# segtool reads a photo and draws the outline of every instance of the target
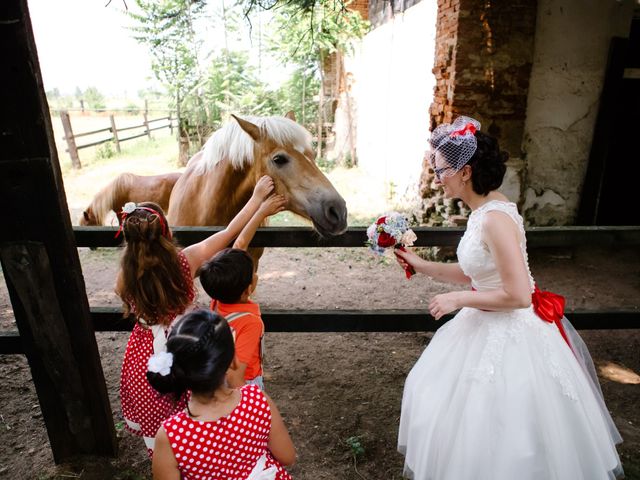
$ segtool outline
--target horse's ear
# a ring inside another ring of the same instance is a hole
[[[236,116],[232,114],[230,115],[237,121],[239,125],[255,142],[259,142],[261,139],[261,133],[259,127],[252,123],[248,121]]]
[[[289,119],[295,122],[296,120],[295,113],[293,110],[289,110],[284,116]]]

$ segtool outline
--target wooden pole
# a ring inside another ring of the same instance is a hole
[[[69,154],[71,159],[72,167],[76,169],[80,169],[81,165],[75,140],[72,129],[70,118],[68,111],[64,110],[60,112],[60,116],[64,131],[65,135],[65,139],[67,144],[67,150]]]
[[[145,113],[143,115],[144,120],[143,123],[145,127],[146,133],[149,139],[151,139],[151,135],[149,126],[148,117],[146,110],[145,109]]]
[[[119,153],[121,152],[120,141],[119,143],[118,133],[115,122],[115,119],[113,114],[111,114],[110,117],[112,136],[113,134],[113,141],[114,141],[117,152]]]
[[[7,73],[0,77],[0,204],[12,206],[6,209],[0,234],[0,258],[21,340],[31,371],[55,461],[61,462],[79,454],[115,456],[117,445],[114,424],[94,331],[92,326],[82,271],[75,242],[39,66],[26,0],[6,0],[0,10],[0,43],[3,47],[3,65]]]
[[[170,131],[170,134],[173,135],[172,115],[172,112],[169,112],[168,119]]]

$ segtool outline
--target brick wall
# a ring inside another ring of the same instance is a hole
[[[450,122],[456,117],[463,114],[479,119],[483,130],[498,138],[501,148],[509,152],[516,178],[523,169],[522,148],[530,76],[532,64],[537,8],[537,0],[438,0],[438,15],[436,35],[436,58],[433,70],[436,80],[433,103],[430,108],[430,130],[444,122]],[[458,204],[443,202],[434,191],[431,174],[425,164],[420,189],[423,200],[423,220],[429,223],[437,223],[459,213],[460,209]],[[516,201],[521,201],[521,179],[515,179],[513,183],[511,196],[517,196]]]

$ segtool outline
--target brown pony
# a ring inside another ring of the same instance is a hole
[[[120,212],[125,203],[131,201],[137,203],[147,201],[155,202],[166,211],[169,205],[169,200],[171,192],[181,173],[176,172],[166,174],[150,176],[142,176],[129,173],[121,173],[111,182],[96,194],[91,203],[83,213],[79,223],[84,226],[102,225],[109,211]]]
[[[311,144],[311,134],[296,122],[292,111],[284,117],[248,117],[244,119],[234,116],[234,120],[226,124],[211,136],[201,151],[192,158],[174,188],[170,199],[168,221],[172,225],[211,226],[226,225],[248,200],[257,181],[262,175],[269,175],[274,179],[276,193],[283,194],[287,199],[286,209],[310,220],[318,233],[323,236],[339,235],[347,229],[347,211],[345,202],[314,162],[315,157]],[[256,261],[260,255],[260,250],[252,253]]]

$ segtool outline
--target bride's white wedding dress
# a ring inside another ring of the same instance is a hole
[[[615,478],[622,472],[615,444],[622,440],[606,408],[588,350],[566,318],[563,323],[571,344],[570,349],[554,323],[544,322],[530,307],[506,312],[493,312],[464,307],[454,318],[439,329],[407,377],[402,403],[398,448],[405,456],[405,476],[418,480],[595,480]],[[500,288],[501,280],[492,257],[482,238],[482,223],[486,212],[497,210],[508,215],[519,226],[523,256],[527,259],[524,226],[515,204],[491,200],[473,212],[457,252],[460,266],[476,290],[483,291]],[[532,292],[535,282],[529,273]]]

